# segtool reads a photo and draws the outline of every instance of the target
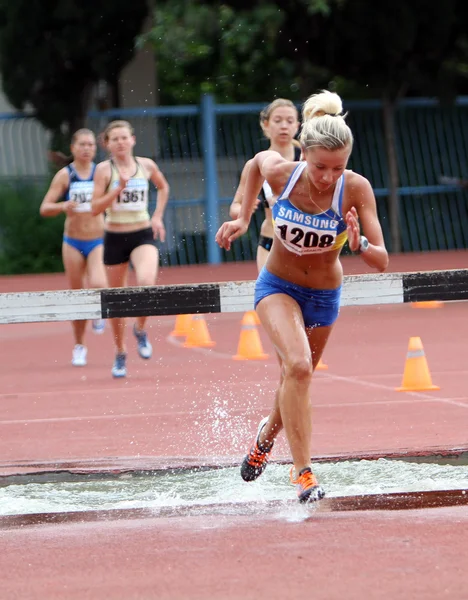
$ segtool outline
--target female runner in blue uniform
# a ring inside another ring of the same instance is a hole
[[[260,152],[252,159],[239,218],[223,224],[215,237],[219,245],[229,251],[232,242],[246,232],[257,197],[265,178],[278,198],[272,208],[275,235],[272,249],[256,283],[255,302],[258,315],[281,360],[281,377],[272,412],[260,423],[255,442],[241,467],[241,475],[247,482],[256,479],[264,470],[277,435],[284,427],[292,456],[291,480],[296,486],[299,502],[310,502],[322,498],[325,493],[311,470],[311,450],[312,420],[310,391],[313,372],[319,361],[339,311],[343,271],[339,256],[347,238],[351,251],[358,252],[370,267],[384,272],[388,264],[388,256],[377,214],[375,198],[369,180],[346,168],[353,144],[352,133],[342,114],[342,102],[337,94],[324,91],[309,98],[303,106],[303,123],[300,136],[304,162],[286,161],[279,153],[270,151]]]
[[[91,211],[91,199],[94,185],[93,178],[95,167],[96,141],[93,132],[88,129],[80,129],[72,136],[71,149],[73,159],[71,163],[57,172],[53,179],[40,207],[40,215],[48,217],[66,213],[62,250],[64,268],[72,289],[83,289],[86,275],[89,288],[106,288],[107,283],[103,260],[103,244],[104,222],[102,215],[94,216]],[[87,349],[84,343],[86,320],[72,321],[75,343],[72,356],[72,365],[84,367],[87,363]],[[98,319],[92,322],[94,333],[103,333],[104,321]]]
[[[301,153],[300,144],[294,139],[299,127],[298,112],[294,104],[290,100],[279,98],[269,104],[260,114],[260,125],[266,138],[270,140],[269,150],[276,151],[288,161],[299,161]],[[253,208],[254,211],[260,203],[265,210],[265,218],[261,226],[256,258],[258,271],[260,271],[266,262],[273,240],[273,228],[270,201],[274,202],[274,196],[270,186],[266,180],[260,190],[259,201]],[[247,177],[251,161],[247,161],[243,169],[239,184],[230,208],[229,214],[232,219],[236,219],[239,215]]]
[[[159,253],[154,241],[157,237],[164,242],[165,232],[163,217],[169,194],[169,186],[165,178],[154,161],[148,158],[134,157],[133,151],[136,141],[131,125],[126,121],[118,121],[110,122],[104,133],[104,142],[111,157],[97,165],[94,178],[95,187],[92,202],[92,210],[95,215],[106,212],[104,246],[104,260],[110,287],[123,287],[127,285],[128,270],[130,259],[134,268],[138,286],[153,286],[156,281],[159,263]],[[112,369],[112,377],[123,377],[127,376],[125,334],[125,319],[117,318],[111,320],[117,353]],[[152,346],[144,329],[147,317],[138,317],[133,329],[139,355],[144,359],[149,359],[152,355]],[[156,208],[151,218],[148,212],[149,190],[149,181],[153,182],[158,191]]]

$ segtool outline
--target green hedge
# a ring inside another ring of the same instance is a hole
[[[30,183],[22,181],[14,182],[10,179],[7,183],[0,183],[0,275],[57,272],[63,271],[61,252],[62,239],[64,222],[64,216],[49,218],[41,217],[39,213],[40,204],[48,186],[48,182]]]

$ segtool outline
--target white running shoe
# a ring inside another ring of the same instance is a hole
[[[138,352],[141,358],[146,359],[151,358],[152,354],[152,346],[148,339],[146,332],[142,330],[138,331],[135,324],[133,330],[134,335],[137,340],[137,346]]]
[[[72,366],[82,367],[87,365],[87,349],[84,345],[76,344],[73,350],[72,359]]]
[[[105,321],[102,319],[94,319],[92,322],[92,329],[94,333],[99,335],[103,333],[105,329]]]
[[[126,353],[117,353],[115,359],[112,369],[112,376],[115,378],[121,378],[126,377],[127,373],[126,362]]]

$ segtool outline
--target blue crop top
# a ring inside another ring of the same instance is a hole
[[[301,211],[290,202],[289,196],[307,164],[304,160],[293,171],[283,191],[272,208],[272,212],[275,235],[284,247],[298,255],[305,255],[321,253],[342,248],[347,239],[347,226],[342,214],[342,207],[344,187],[344,174],[337,180],[331,206],[328,210],[318,214],[312,214]]]

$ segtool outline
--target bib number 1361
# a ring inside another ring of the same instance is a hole
[[[130,190],[124,189],[121,193],[117,200],[120,203],[126,204],[133,203],[140,203],[144,201],[145,194],[145,190]]]
[[[322,248],[330,247],[334,243],[335,237],[327,233],[319,234],[315,231],[310,230],[306,232],[302,229],[298,227],[293,227],[289,232],[292,237],[293,238],[288,240],[290,243],[298,247],[313,248],[315,247]],[[278,227],[282,239],[287,241],[288,225],[285,224]]]

